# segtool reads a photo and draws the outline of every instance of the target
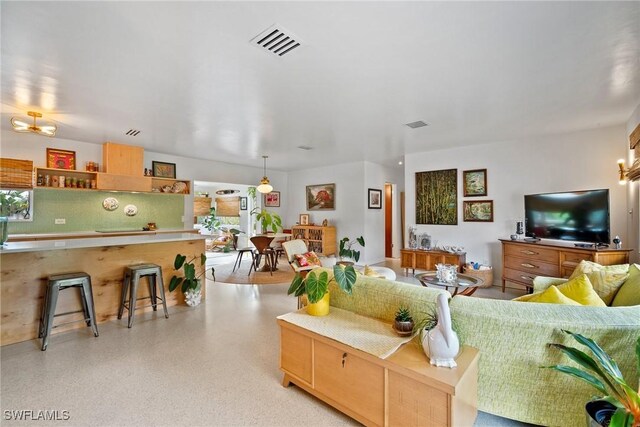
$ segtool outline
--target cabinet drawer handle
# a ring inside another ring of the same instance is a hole
[[[528,255],[538,255],[539,253],[533,251],[527,250],[520,250],[520,252]]]
[[[534,279],[533,277],[527,276],[520,276],[521,279],[526,280],[533,281]]]
[[[342,360],[342,366],[344,369],[346,360],[347,354],[348,353],[343,353]]]
[[[521,265],[522,267],[531,268],[540,268],[537,266],[532,264],[526,263],[522,263]]]

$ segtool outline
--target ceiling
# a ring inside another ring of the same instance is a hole
[[[94,143],[110,141],[139,145],[153,151],[262,167],[262,154],[269,155],[269,169],[294,170],[320,164],[364,160],[395,166],[406,154],[441,148],[567,132],[625,123],[640,99],[640,2],[71,2],[1,2],[2,128],[9,127],[9,117],[35,109],[59,126],[57,137]],[[279,58],[251,45],[250,40],[276,22],[302,39],[302,46]],[[403,124],[420,120],[431,124],[413,130]],[[136,138],[124,135],[130,129],[142,130]],[[302,151],[298,146],[313,146],[313,151]]]

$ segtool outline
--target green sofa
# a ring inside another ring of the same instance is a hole
[[[474,297],[456,296],[450,303],[454,327],[458,333],[462,344],[480,349],[478,396],[478,410],[525,422],[553,426],[581,426],[585,424],[584,405],[595,393],[591,388],[578,380],[551,370],[539,367],[562,363],[571,363],[557,351],[545,346],[551,342],[573,344],[560,329],[565,329],[580,333],[596,340],[619,364],[624,375],[637,388],[637,375],[635,369],[634,342],[640,334],[640,306],[628,307],[579,307],[485,299]],[[436,296],[444,291],[381,279],[359,276],[351,295],[344,294],[335,285],[331,284],[331,305],[389,322],[393,321],[395,310],[401,305],[408,306],[413,313],[435,310]]]

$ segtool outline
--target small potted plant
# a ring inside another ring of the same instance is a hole
[[[365,243],[364,238],[361,236],[352,241],[347,237],[340,240],[339,245],[339,255],[341,259],[340,263],[344,265],[352,265],[355,263],[352,261],[358,262],[360,258],[360,251],[351,248],[356,244],[360,244],[361,247],[365,248]]]
[[[594,341],[579,334],[563,330],[591,352],[594,357],[576,348],[554,343],[548,345],[553,348],[558,349],[585,370],[565,365],[556,365],[547,367],[580,379],[591,385],[601,393],[602,399],[588,402],[585,409],[590,418],[588,426],[631,427],[640,426],[640,390],[636,391],[625,381],[616,362]],[[636,343],[635,350],[638,361],[638,367],[640,371],[640,336]]]
[[[411,336],[414,326],[414,321],[412,317],[408,308],[401,306],[396,312],[393,326],[394,330],[398,335],[403,336]]]
[[[323,316],[329,314],[329,304],[330,300],[328,286],[332,280],[336,282],[342,291],[351,294],[352,288],[357,278],[355,270],[352,266],[345,266],[335,265],[333,268],[334,277],[329,279],[327,271],[321,271],[319,274],[312,270],[304,277],[299,273],[296,274],[292,282],[288,291],[288,295],[292,295],[299,297],[306,294],[308,302],[306,309],[308,314],[316,316]]]
[[[205,274],[206,269],[203,269],[197,274],[194,261],[199,257],[195,256],[187,262],[187,256],[181,254],[177,254],[174,263],[174,270],[179,271],[182,267],[184,277],[180,277],[173,275],[170,280],[169,287],[171,293],[181,285],[181,290],[185,297],[185,303],[193,308],[201,303],[202,293],[201,277]],[[201,268],[206,264],[206,255],[203,253],[199,255]]]

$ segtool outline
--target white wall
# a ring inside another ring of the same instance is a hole
[[[628,226],[628,235],[630,246],[635,245],[636,249],[640,248],[640,188],[640,181],[627,183],[628,188],[627,193],[629,210],[631,219]],[[640,104],[638,104],[626,123],[627,144],[629,141],[628,135],[630,135],[640,123]],[[633,150],[628,150],[628,154],[625,158],[627,167],[633,164],[635,155]],[[632,253],[632,261],[637,262],[640,260],[639,251],[637,250]]]
[[[397,184],[399,189],[395,197],[397,206],[399,206],[399,191],[403,189],[404,181],[401,168],[395,169],[368,162],[354,162],[344,164],[332,165],[292,172],[289,174],[287,224],[294,225],[299,219],[299,213],[310,213],[310,221],[319,224],[326,218],[332,226],[336,226],[337,240],[347,237],[354,239],[363,235],[366,245],[364,249],[356,248],[361,251],[360,264],[373,264],[384,260],[384,209],[368,209],[368,188],[383,189],[385,182]],[[336,209],[327,211],[306,211],[306,185],[326,184],[324,183],[336,183]],[[399,252],[399,238],[396,246]]]
[[[488,262],[496,268],[496,281],[500,279],[501,265],[501,249],[498,238],[506,238],[515,231],[515,221],[524,217],[524,194],[605,188],[610,189],[611,220],[611,236],[620,235],[624,244],[629,242],[628,235],[627,190],[618,184],[616,159],[627,156],[628,144],[624,125],[564,135],[464,147],[405,155],[406,227],[415,223],[415,172],[458,168],[458,226],[430,225],[418,225],[418,233],[428,232],[440,245],[444,244],[464,246],[467,252],[467,261]],[[479,198],[462,198],[462,170],[488,168],[488,196]],[[462,222],[462,200],[494,200],[494,223]]]
[[[34,166],[46,167],[46,147],[52,147],[76,151],[76,168],[83,170],[86,162],[90,161],[99,162],[102,168],[102,145],[57,138],[50,138],[32,134],[20,134],[7,129],[2,129],[0,136],[0,157],[24,159],[34,159]],[[253,185],[257,185],[264,174],[261,166],[251,167],[227,163],[163,154],[145,150],[144,167],[151,168],[152,160],[176,163],[176,176],[181,179]],[[268,169],[268,175],[274,189],[286,193],[287,185],[287,173]],[[184,219],[185,227],[190,228],[193,224],[193,190],[191,194],[185,197],[185,204]],[[281,208],[269,208],[281,216],[286,212],[281,202]],[[287,194],[281,194],[281,198],[285,198]],[[114,141],[125,144],[130,142]]]

